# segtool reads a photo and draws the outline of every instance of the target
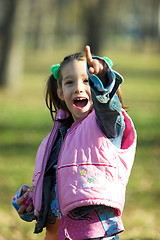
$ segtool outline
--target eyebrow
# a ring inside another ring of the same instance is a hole
[[[64,76],[63,81],[69,79],[74,79],[74,75],[69,75],[65,77]],[[81,75],[83,76],[81,77],[86,77],[84,78],[88,77],[87,73],[85,73]]]
[[[65,77],[62,79],[64,80],[73,78],[73,75],[69,75]]]

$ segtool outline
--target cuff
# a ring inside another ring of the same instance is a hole
[[[107,69],[107,73],[106,71],[108,82],[108,83],[106,87],[104,87],[102,81],[96,76],[98,75],[91,74],[89,73],[88,68],[88,64],[87,67],[87,73],[90,79],[93,83],[95,88],[100,92],[105,95],[110,93],[112,90],[115,84],[115,80],[116,76],[112,70],[110,66],[106,60],[106,59],[95,56],[93,56],[94,60],[95,58],[98,59],[102,59],[100,60],[104,61],[108,68]]]

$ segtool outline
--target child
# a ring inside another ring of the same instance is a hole
[[[90,47],[86,45],[85,53],[76,53],[65,58],[60,65],[53,66],[51,70],[53,74],[49,77],[46,94],[46,104],[50,111],[54,124],[52,131],[43,141],[40,146],[37,153],[33,178],[33,186],[30,190],[27,185],[23,185],[13,200],[13,204],[17,210],[22,219],[29,221],[36,219],[35,233],[41,232],[46,226],[46,233],[45,240],[50,240],[57,239],[61,240],[68,239],[78,240],[91,239],[119,239],[118,234],[124,230],[121,218],[125,199],[125,190],[128,180],[134,159],[136,144],[136,133],[132,121],[123,108],[120,87],[123,79],[119,74],[111,69],[112,64],[111,60],[107,58],[93,57],[90,51]],[[29,200],[28,198],[33,190],[33,201],[31,196]],[[55,119],[53,113],[56,112]]]

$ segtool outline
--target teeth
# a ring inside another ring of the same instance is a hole
[[[81,101],[81,100],[85,100],[85,98],[76,98],[76,100]]]

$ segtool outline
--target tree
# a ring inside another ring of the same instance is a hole
[[[101,48],[101,44],[103,44],[104,31],[104,27],[107,26],[106,21],[105,14],[107,10],[107,6],[108,2],[107,0],[93,0],[90,5],[90,1],[86,1],[82,4],[84,4],[84,10],[85,30],[86,40],[87,44],[91,46],[92,52],[95,54],[99,54]]]
[[[0,3],[3,8],[5,13],[4,16],[3,23],[1,27],[1,46],[2,50],[1,54],[0,75],[0,86],[8,86],[13,87],[17,85],[21,78],[21,75],[23,67],[24,48],[25,34],[26,25],[28,16],[27,15],[28,13],[29,1],[13,0],[7,0]]]

